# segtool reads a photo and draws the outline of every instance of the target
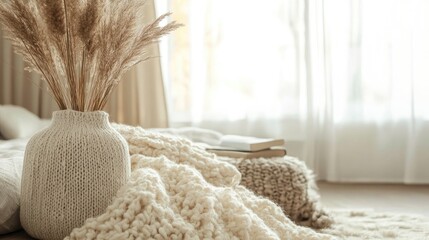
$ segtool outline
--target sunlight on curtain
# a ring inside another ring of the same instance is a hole
[[[386,121],[415,118],[424,119],[429,119],[429,110],[426,106],[429,100],[425,90],[429,87],[429,73],[426,66],[429,59],[429,47],[427,43],[429,39],[429,30],[427,26],[429,1],[393,1],[389,0],[357,1],[325,0],[324,12],[326,53],[326,62],[331,71],[329,76],[332,80],[335,115],[338,122],[347,120],[372,121]]]
[[[167,93],[169,105],[169,115],[172,126],[190,125],[214,129],[225,133],[286,138],[288,153],[300,157],[315,171],[319,178],[335,181],[367,181],[429,183],[429,173],[422,169],[429,169],[429,96],[427,92],[429,88],[429,27],[429,1],[419,0],[402,1],[398,0],[275,0],[267,2],[238,0],[180,0],[166,2],[176,19],[187,26],[173,34],[164,46]]]
[[[287,115],[295,116],[299,109],[299,96],[300,84],[296,79],[304,74],[302,53],[304,44],[298,39],[302,33],[300,18],[301,6],[285,1],[272,1],[272,4],[262,4],[256,1],[221,1],[171,1],[171,8],[174,13],[174,18],[186,24],[186,28],[178,31],[172,38],[170,60],[170,77],[171,99],[171,116],[175,121],[192,122],[217,121],[233,121],[255,119],[262,117],[270,119],[278,119]]]
[[[426,92],[429,85],[429,69],[425,66],[429,61],[429,28],[425,27],[429,19],[429,2],[420,0],[406,1],[374,0],[376,1],[340,0],[326,0],[322,2],[313,0],[307,5],[308,15],[307,19],[309,62],[313,63],[307,68],[313,78],[306,78],[312,92],[312,101],[308,106],[309,117],[305,120],[310,122],[304,150],[319,176],[323,179],[335,181],[364,181],[419,183],[429,183],[429,174],[425,169],[429,169],[429,112],[427,107],[429,96]]]

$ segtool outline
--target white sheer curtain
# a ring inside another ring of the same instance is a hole
[[[421,0],[404,1],[400,0],[274,0],[266,2],[242,0],[181,0],[169,2],[170,9],[178,20],[186,24],[186,28],[179,31],[170,38],[168,57],[167,79],[170,121],[173,126],[190,125],[214,129],[226,133],[286,138],[289,155],[298,156],[314,169],[319,178],[334,181],[373,181],[386,182],[429,183],[429,89],[429,27],[429,1]]]

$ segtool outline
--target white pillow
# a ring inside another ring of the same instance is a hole
[[[0,105],[0,134],[6,139],[26,138],[32,136],[36,131],[40,129],[41,121],[39,117],[24,108],[18,106],[8,105]]]

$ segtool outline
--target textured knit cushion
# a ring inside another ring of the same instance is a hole
[[[25,138],[32,136],[36,131],[40,129],[40,125],[41,123],[39,117],[27,110],[23,108],[18,106],[8,105],[2,105],[0,108],[0,132],[2,136],[6,139]]]
[[[331,218],[322,208],[317,189],[312,172],[307,168],[303,162],[296,158],[287,156],[280,158],[239,159],[229,158],[220,158],[231,163],[237,167],[242,175],[242,179],[240,183],[257,194],[265,197],[277,203],[283,210],[286,215],[297,224],[314,228],[324,228],[329,226],[332,222]]]

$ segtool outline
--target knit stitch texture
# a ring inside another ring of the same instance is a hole
[[[105,208],[109,205],[120,187],[124,186],[130,176],[130,164],[128,146],[122,136],[112,128],[108,120],[108,114],[104,112],[79,112],[70,110],[54,111],[52,124],[47,128],[35,134],[28,142],[25,153],[21,187],[21,203],[20,217],[21,223],[27,233],[38,239],[61,239],[67,236],[74,228],[82,225],[87,218],[96,216],[104,212]]]
[[[241,176],[239,171],[233,165],[217,159],[214,154],[207,153],[202,149],[194,147],[190,141],[180,138],[147,131],[141,128],[122,125],[114,125],[115,129],[125,138],[129,145],[133,172],[127,184],[119,190],[113,202],[104,213],[97,217],[88,219],[82,227],[74,229],[66,239],[209,239],[262,239],[266,240],[273,239],[332,239],[332,237],[315,232],[311,229],[296,225],[284,215],[281,208],[269,200],[258,196],[239,184]]]
[[[228,158],[221,158],[226,161],[236,166],[240,171],[242,176],[240,184],[251,190],[258,195],[268,198],[279,205],[287,216],[296,223],[300,225],[319,229],[329,227],[333,221],[331,216],[322,208],[320,199],[312,172],[305,166],[305,163],[296,158],[287,156],[279,158],[240,159]]]

